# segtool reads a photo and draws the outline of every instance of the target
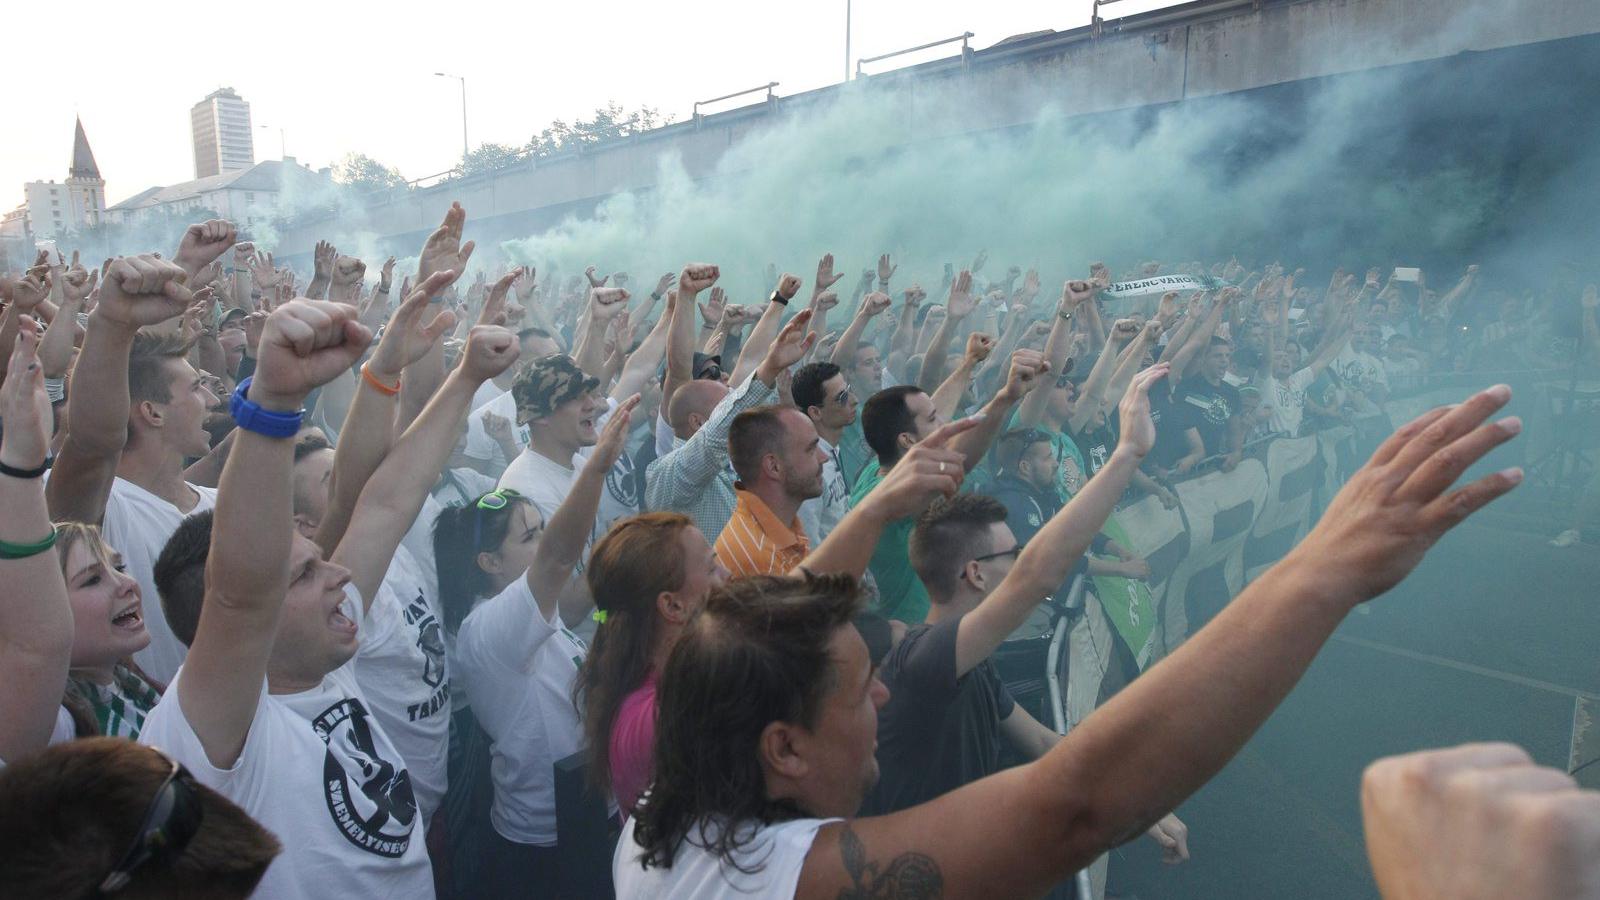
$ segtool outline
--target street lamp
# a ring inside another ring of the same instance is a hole
[[[454,75],[442,72],[434,72],[436,76],[456,79],[460,82],[461,88],[462,121],[463,135],[463,164],[464,166],[469,150],[467,131],[467,114],[465,80],[463,76]]]
[[[280,159],[287,159],[285,131],[282,127],[276,127],[280,134]],[[272,130],[274,126],[258,124],[255,127],[259,130]]]

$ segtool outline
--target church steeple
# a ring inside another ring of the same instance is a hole
[[[76,121],[72,166],[69,173],[70,177],[97,180],[101,178],[94,156],[88,142],[81,118]]]

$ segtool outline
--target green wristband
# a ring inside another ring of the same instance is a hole
[[[55,545],[57,538],[57,531],[53,525],[48,536],[39,542],[28,544],[19,544],[0,541],[0,559],[11,560],[23,559],[40,554],[50,549]]]

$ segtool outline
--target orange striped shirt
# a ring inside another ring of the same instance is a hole
[[[714,548],[718,558],[734,577],[768,574],[787,575],[805,556],[809,550],[808,539],[797,516],[785,526],[759,497],[736,485],[736,505],[731,517],[717,539]]]

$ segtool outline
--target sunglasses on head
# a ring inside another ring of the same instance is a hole
[[[510,488],[499,488],[480,497],[475,503],[474,528],[472,545],[476,550],[481,548],[484,511],[500,511],[505,509],[512,500],[521,498],[520,493]]]
[[[134,843],[97,888],[97,894],[106,894],[122,890],[130,883],[135,872],[157,858],[170,859],[182,853],[198,831],[203,815],[197,789],[189,772],[178,762],[159,750],[154,750],[169,765],[169,770],[147,808]]]
[[[721,380],[723,373],[722,369],[719,364],[712,363],[704,366],[696,376],[696,380]]]

